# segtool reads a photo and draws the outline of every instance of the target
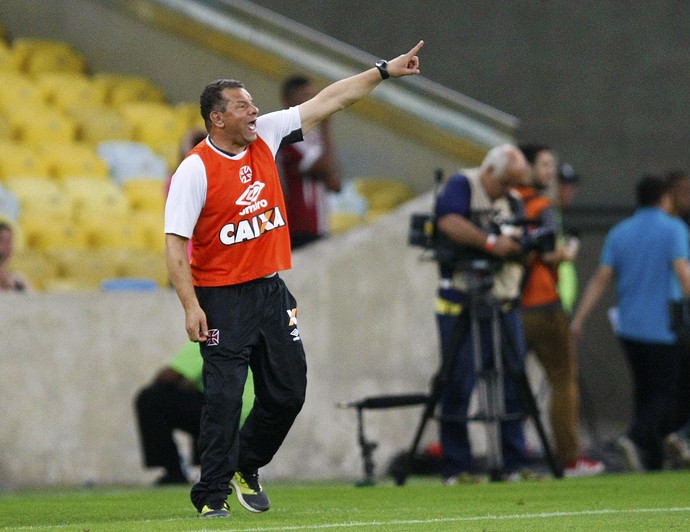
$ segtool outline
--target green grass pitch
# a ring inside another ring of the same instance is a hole
[[[199,519],[189,501],[187,487],[136,487],[22,490],[0,493],[0,531],[73,531],[77,532],[182,531],[307,531],[312,530],[365,531],[495,531],[590,530],[615,531],[690,530],[690,471],[638,474],[611,474],[588,478],[468,485],[444,486],[435,478],[411,476],[403,487],[384,480],[372,487],[356,487],[350,482],[309,482],[293,483],[265,481],[264,486],[272,501],[272,509],[263,514],[250,513],[239,506],[233,494],[230,499],[231,516],[224,519]]]

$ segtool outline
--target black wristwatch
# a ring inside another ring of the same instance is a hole
[[[387,69],[387,61],[383,60],[380,60],[375,63],[375,66],[378,70],[381,76],[384,80],[389,78],[390,76]]]

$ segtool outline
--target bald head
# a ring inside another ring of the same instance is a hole
[[[516,146],[509,144],[502,144],[491,149],[487,154],[480,167],[480,175],[489,195],[495,198],[505,194],[509,188],[519,186],[526,184],[530,174],[530,168],[523,154]]]

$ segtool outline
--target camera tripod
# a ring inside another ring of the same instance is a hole
[[[490,292],[493,282],[491,275],[484,272],[468,271],[466,275],[469,299],[466,310],[459,315],[450,340],[443,348],[441,365],[432,382],[432,387],[424,407],[422,417],[405,460],[392,473],[397,485],[403,485],[406,481],[413,460],[427,424],[435,415],[438,403],[451,378],[459,351],[465,341],[471,341],[475,375],[475,386],[478,402],[478,410],[476,416],[468,417],[467,412],[459,416],[443,416],[440,421],[463,423],[473,421],[484,422],[486,430],[488,447],[487,458],[489,474],[492,480],[500,480],[503,467],[503,460],[501,440],[501,421],[521,418],[523,414],[507,414],[505,410],[504,378],[511,378],[516,387],[526,415],[532,418],[542,445],[547,463],[554,476],[560,479],[563,475],[562,467],[553,456],[541,418],[537,403],[531,391],[523,363],[519,358],[519,347],[508,323],[500,301],[496,300]],[[481,332],[482,326],[490,327],[493,354],[488,363],[483,354]]]

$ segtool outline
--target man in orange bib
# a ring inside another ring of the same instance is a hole
[[[190,492],[192,501],[202,517],[228,517],[227,495],[234,489],[241,505],[253,512],[267,511],[271,505],[258,480],[258,470],[272,460],[304,403],[306,386],[306,359],[297,324],[296,302],[276,272],[291,268],[290,240],[285,205],[274,157],[282,143],[296,142],[327,117],[368,95],[384,79],[418,74],[422,40],[407,53],[326,87],[311,99],[295,107],[261,116],[244,84],[234,80],[218,80],[208,85],[201,94],[200,107],[209,135],[192,150],[173,175],[165,211],[166,257],[170,279],[185,311],[185,325],[190,340],[201,343],[205,400],[199,437],[201,476]],[[240,431],[241,398],[249,366],[254,376],[255,403]],[[193,241],[191,262],[187,255],[188,240]]]

